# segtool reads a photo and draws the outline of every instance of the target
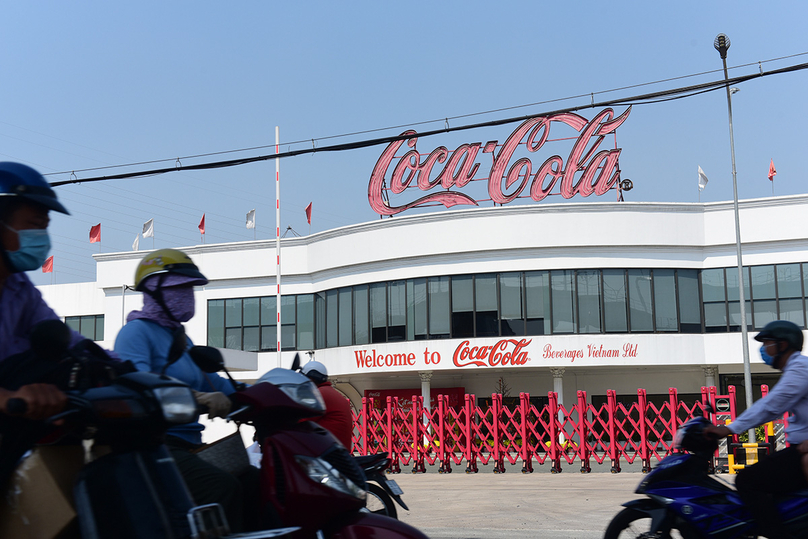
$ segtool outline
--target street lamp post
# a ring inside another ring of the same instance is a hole
[[[740,317],[744,365],[745,400],[747,408],[752,406],[753,400],[751,375],[748,340],[748,333],[745,308],[746,307],[744,285],[739,213],[737,179],[735,158],[731,93],[728,80],[728,74],[726,58],[731,42],[725,34],[721,33],[715,38],[714,47],[719,53],[722,59],[726,86],[728,109],[732,170],[736,240],[736,245],[740,310]],[[753,428],[748,430],[749,443],[755,443],[755,431]]]

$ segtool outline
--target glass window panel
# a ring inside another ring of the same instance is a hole
[[[475,281],[475,309],[476,335],[479,337],[492,336],[499,336],[498,317],[497,284],[497,275],[484,275],[476,276]]]
[[[353,333],[352,318],[353,305],[352,300],[352,289],[349,287],[339,289],[339,315],[338,319],[339,339],[339,346],[351,345]]]
[[[236,328],[228,328],[226,331],[226,337],[225,348],[238,350],[242,350],[242,327]]]
[[[91,315],[89,316],[80,316],[80,328],[79,332],[86,338],[91,340],[95,340],[95,317]]]
[[[579,318],[578,328],[580,333],[601,333],[600,300],[600,272],[597,270],[579,270],[576,275],[577,285],[578,314]]]
[[[382,343],[387,341],[386,330],[387,326],[386,283],[375,283],[370,286],[370,311],[371,333],[371,342],[376,343]]]
[[[77,332],[80,332],[80,316],[70,316],[65,318],[65,324],[71,329]]]
[[[627,273],[629,289],[630,323],[632,332],[653,331],[652,307],[651,294],[651,279],[650,270],[644,269],[629,269]]]
[[[753,296],[755,300],[760,299],[773,299],[776,297],[775,290],[775,274],[773,265],[755,266],[750,268]]]
[[[762,329],[766,324],[777,319],[776,301],[772,299],[773,300],[755,300],[753,304],[754,308],[754,328],[758,330]],[[748,319],[746,323],[750,323]]]
[[[326,347],[326,334],[325,330],[326,326],[326,309],[325,292],[320,292],[315,295],[315,346],[318,350]]]
[[[452,336],[455,338],[468,338],[474,336],[473,291],[473,276],[456,276],[451,278],[452,292]]]
[[[802,290],[800,270],[800,264],[777,265],[777,292],[779,298],[801,298],[803,294]]]
[[[368,285],[361,285],[354,287],[354,344],[368,344],[370,341],[369,337],[368,294]]]
[[[449,276],[428,278],[429,308],[429,332],[430,338],[445,338],[449,337],[449,324],[450,320],[449,303]]]
[[[245,298],[243,301],[243,326],[259,326],[259,298]]]
[[[738,284],[738,272],[737,267],[726,268],[727,299],[731,301],[739,301]],[[748,267],[744,267],[743,271],[745,301],[751,298],[749,291],[749,286],[750,280]]]
[[[713,303],[704,303],[705,327],[705,331],[709,333],[716,332],[727,332],[727,317],[726,304],[723,302],[717,302]]]
[[[261,351],[277,351],[277,331],[276,326],[261,326]]]
[[[525,308],[527,317],[526,324],[526,335],[542,335],[550,333],[550,302],[549,279],[549,272],[545,271],[525,272]]]
[[[338,329],[339,314],[338,305],[339,292],[336,290],[330,290],[326,292],[326,347],[334,347],[339,346]]]
[[[282,324],[281,329],[281,346],[283,351],[290,351],[296,349],[296,343],[295,339],[296,337],[295,326],[292,324]]]
[[[805,329],[805,323],[803,311],[803,302],[802,298],[795,298],[793,299],[782,299],[779,301],[780,313],[779,319],[787,320],[792,322]]]
[[[739,332],[741,327],[740,320],[740,310],[738,301],[732,301],[727,304],[729,315],[729,320],[730,326],[729,330],[733,332]],[[752,319],[751,302],[746,300],[746,312],[747,330],[752,331]]]
[[[271,326],[275,327],[277,318],[276,297],[274,296],[268,296],[260,298],[261,309],[260,320],[261,325],[266,326]]]
[[[575,326],[573,272],[572,270],[561,270],[559,271],[551,271],[550,281],[551,283],[552,315],[553,333],[573,333],[577,330]]]
[[[724,277],[724,268],[715,268],[711,269],[702,270],[701,274],[703,298],[704,302],[722,301],[726,300]]]
[[[296,296],[297,300],[297,320],[296,324],[297,334],[297,348],[301,350],[309,350],[314,348],[314,294],[303,294]],[[245,334],[245,342],[246,340],[246,332]]]
[[[625,270],[619,269],[603,269],[603,276],[604,321],[604,328],[606,332],[628,332],[625,274]]]
[[[506,336],[520,336],[525,335],[525,328],[522,287],[522,274],[518,272],[500,274],[500,303],[501,335]]]
[[[281,325],[288,324],[294,325],[296,314],[295,310],[296,298],[294,295],[281,297]]]
[[[426,339],[427,335],[427,280],[423,278],[407,280],[407,310],[408,322],[407,326],[408,332],[407,340],[417,340]]]
[[[677,332],[678,328],[676,296],[674,270],[664,269],[658,269],[653,271],[654,304],[655,314],[656,331],[664,331]]]
[[[398,341],[405,340],[406,336],[406,322],[407,318],[406,299],[406,281],[395,281],[388,284],[388,330],[387,341]]]
[[[95,317],[95,341],[104,341],[104,319],[105,321],[104,315],[99,315]]]
[[[225,302],[225,323],[226,327],[238,327],[242,326],[242,299],[227,299]]]
[[[224,323],[224,300],[208,300],[208,313],[207,318],[208,332],[207,345],[222,348],[225,346]]]
[[[243,333],[243,350],[248,351],[259,351],[259,347],[260,328],[256,326],[254,327],[245,327]]]
[[[698,285],[698,270],[677,270],[678,286],[678,297],[680,320],[680,331],[684,333],[697,333],[701,332],[701,318]]]

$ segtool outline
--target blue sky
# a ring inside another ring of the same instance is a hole
[[[2,9],[5,30],[0,35],[0,159],[25,162],[46,174],[103,166],[273,145],[275,125],[279,126],[282,149],[341,142],[362,138],[319,138],[433,120],[414,129],[421,131],[442,126],[446,118],[580,95],[721,69],[721,60],[711,44],[720,31],[730,36],[729,67],[731,77],[771,69],[808,61],[808,56],[769,60],[808,52],[804,29],[806,8],[797,2],[609,2],[237,2],[120,2],[7,2]],[[245,213],[256,208],[259,238],[274,238],[274,165],[273,161],[224,169],[58,187],[58,194],[72,212],[72,217],[54,216],[51,228],[56,283],[94,280],[93,253],[127,251],[146,220],[155,218],[155,248],[200,244],[197,223],[205,212],[208,243],[251,240],[254,232],[244,227]],[[617,135],[622,173],[635,183],[626,200],[697,202],[697,166],[701,166],[710,179],[701,201],[732,199],[726,96],[720,91],[667,103],[635,106]],[[806,184],[803,135],[808,106],[804,97],[808,73],[804,71],[743,82],[732,98],[740,198],[771,197],[773,187],[766,177],[770,158],[778,168],[774,189],[777,195],[804,193]],[[367,202],[368,180],[383,146],[359,150],[301,156],[282,160],[282,227],[309,234],[303,208],[313,202],[311,233],[378,218]],[[505,125],[424,138],[417,143],[420,151],[469,142],[504,141],[517,125]],[[456,125],[585,104],[588,97],[451,120]],[[713,80],[723,74],[709,74],[595,96],[605,100]],[[89,228],[102,223],[102,244],[88,244]],[[573,141],[561,142],[546,151],[567,157]],[[222,158],[272,153],[269,147]],[[31,272],[37,284],[49,283],[52,276]],[[578,113],[590,119],[601,109],[586,109]],[[380,131],[370,136],[399,134],[401,128]],[[141,249],[151,249],[152,239],[141,239]],[[542,203],[562,202],[561,197],[551,197]],[[67,175],[50,175],[49,180],[67,179]]]

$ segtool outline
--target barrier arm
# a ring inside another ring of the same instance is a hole
[[[530,449],[530,436],[527,424],[530,411],[530,399],[528,393],[520,392],[520,434],[522,441],[520,451],[520,455],[523,464],[522,469],[522,473],[533,473],[532,458],[532,453]]]
[[[645,389],[638,389],[639,426],[640,434],[640,456],[642,464],[642,473],[647,473],[651,470],[649,450],[649,442],[647,432],[647,393]]]
[[[413,448],[415,452],[415,458],[412,473],[425,473],[424,455],[426,450],[424,442],[426,437],[422,431],[427,429],[422,427],[424,417],[423,397],[419,396],[413,395],[412,399],[413,421]]]
[[[492,413],[493,441],[494,473],[505,473],[504,462],[504,453],[501,446],[502,442],[502,438],[500,428],[500,419],[502,412],[502,394],[492,393]]]
[[[579,419],[577,427],[579,440],[578,449],[578,454],[581,464],[581,473],[591,473],[590,456],[590,450],[588,438],[588,424],[587,417],[588,405],[586,392],[580,389],[577,393],[578,399],[577,403],[578,409],[578,417]]]
[[[557,393],[553,392],[548,392],[548,408],[549,416],[550,436],[549,455],[552,465],[550,469],[551,473],[560,473],[562,469],[560,461],[561,457],[561,452],[559,446],[558,413]]]
[[[476,407],[475,403],[476,399],[474,394],[465,394],[465,419],[464,432],[466,440],[466,446],[465,457],[467,462],[466,473],[478,473],[477,460],[477,450],[474,444],[473,416],[475,412]]]
[[[451,473],[451,460],[448,456],[445,442],[446,438],[445,434],[446,426],[445,416],[446,412],[446,395],[438,395],[437,398],[438,402],[439,424],[438,436],[440,465],[439,469],[439,473]]]
[[[617,407],[616,400],[616,394],[614,390],[607,390],[607,408],[609,416],[608,426],[610,442],[609,449],[609,453],[611,461],[611,473],[619,473],[621,469],[619,458],[620,454],[619,444],[616,433],[616,411]]]

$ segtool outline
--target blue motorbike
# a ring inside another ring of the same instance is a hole
[[[659,538],[680,537],[685,539],[704,538],[726,539],[758,537],[757,525],[732,486],[709,475],[709,465],[719,442],[705,438],[703,431],[710,423],[705,417],[694,417],[679,428],[674,446],[681,451],[666,458],[646,476],[635,491],[648,497],[626,503],[623,510],[614,517],[604,535],[604,539],[629,538]],[[808,537],[808,490],[781,496],[777,503],[781,516],[791,534],[797,537]]]

